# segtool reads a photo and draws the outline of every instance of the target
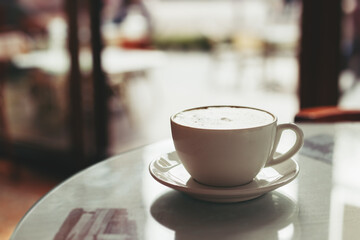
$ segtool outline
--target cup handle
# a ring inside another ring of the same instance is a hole
[[[304,136],[303,132],[297,125],[289,123],[285,123],[287,124],[279,124],[277,127],[277,131],[272,151],[268,160],[266,164],[265,163],[265,167],[273,165],[278,164],[286,160],[287,160],[298,152],[302,146],[304,141]],[[282,134],[284,130],[289,130],[293,131],[296,135],[296,140],[294,144],[288,151],[284,153],[279,156],[274,157],[277,148]]]

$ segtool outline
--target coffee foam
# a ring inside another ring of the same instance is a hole
[[[209,107],[203,108],[189,110],[181,112],[175,115],[173,119],[176,123],[183,125],[197,128],[210,129],[234,129],[251,128],[269,124],[274,121],[274,117],[270,114],[266,112],[259,110],[249,108],[231,107]]]

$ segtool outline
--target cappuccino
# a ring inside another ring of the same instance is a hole
[[[195,128],[208,129],[241,129],[252,128],[270,124],[277,119],[271,114],[265,111],[252,108],[239,107],[233,106],[214,106],[210,107],[197,108],[184,111],[177,114],[173,117],[173,121],[181,125],[187,126]]]

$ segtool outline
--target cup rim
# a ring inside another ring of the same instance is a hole
[[[207,106],[202,106],[184,109],[184,110],[176,112],[175,114],[171,115],[170,119],[171,123],[175,124],[176,125],[188,128],[195,129],[210,131],[229,131],[240,130],[253,129],[262,128],[273,124],[277,122],[278,119],[277,116],[270,112],[266,110],[258,108],[246,106],[234,105],[205,105]],[[273,121],[269,123],[257,126],[242,128],[228,128],[222,129],[208,128],[204,128],[192,126],[187,125],[176,122],[174,119],[176,115],[182,112],[190,111],[198,109],[211,108],[216,108],[218,107],[230,107],[239,108],[250,109],[259,111],[264,112],[268,114],[273,117]]]

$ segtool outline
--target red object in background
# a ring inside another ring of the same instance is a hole
[[[142,38],[144,39],[132,40],[122,39],[121,44],[120,44],[122,48],[129,49],[151,49],[151,42],[149,38]]]
[[[306,108],[300,110],[296,115],[295,118],[295,122],[310,122],[314,123],[319,122],[317,123],[331,122],[335,122],[356,121],[360,121],[360,110],[352,109],[344,109],[334,106],[324,106],[320,107]]]

